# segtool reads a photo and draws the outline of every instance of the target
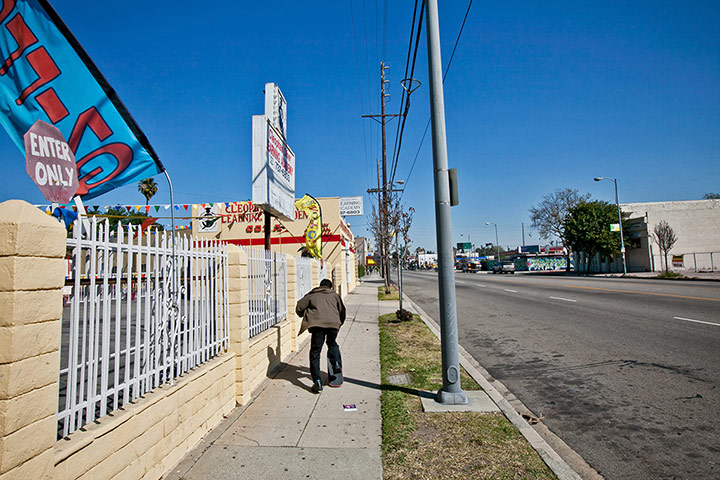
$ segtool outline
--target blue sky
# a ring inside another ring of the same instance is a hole
[[[449,162],[460,175],[460,205],[452,209],[454,241],[494,242],[495,231],[486,221],[498,223],[500,244],[514,246],[522,243],[521,224],[525,222],[526,244],[539,243],[537,233],[530,231],[528,209],[555,189],[571,187],[608,201],[615,200],[612,182],[592,182],[595,176],[617,177],[621,202],[635,202],[701,199],[705,192],[720,192],[720,2],[636,2],[474,2],[445,84],[445,97]],[[380,156],[378,124],[360,115],[379,113],[379,65],[382,58],[390,65],[388,113],[398,112],[414,2],[369,0],[322,2],[211,2],[163,1],[84,2],[53,0],[52,4],[117,92],[148,137],[172,177],[177,204],[250,200],[251,116],[263,113],[263,89],[265,82],[277,82],[288,101],[288,140],[296,155],[296,192],[324,196],[357,196],[376,186],[375,160]],[[415,245],[435,249],[434,213],[430,133],[420,145],[429,112],[424,25],[414,77],[423,84],[413,95],[395,179],[406,181],[403,203],[416,209],[411,235]],[[33,203],[46,203],[25,172],[24,157],[5,134],[0,134],[0,147],[5,172],[0,199],[20,198]],[[439,13],[444,65],[448,61],[468,4],[461,0],[441,2]],[[87,202],[93,205],[144,204],[134,183]],[[150,203],[170,203],[164,176],[158,176],[159,191]],[[365,235],[365,217],[348,217],[355,235]],[[396,123],[388,125],[388,150],[392,154]],[[365,193],[365,212],[375,199]]]

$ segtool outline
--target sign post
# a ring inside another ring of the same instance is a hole
[[[68,204],[78,189],[77,169],[74,155],[68,144],[59,129],[41,120],[37,120],[24,135],[24,139],[26,158],[26,171],[41,191],[46,200],[53,203]]]
[[[270,250],[271,216],[290,221],[294,219],[295,183],[295,156],[286,141],[287,123],[287,105],[284,97],[275,83],[268,83],[265,87],[265,114],[253,116],[252,121],[253,136],[252,149],[252,202],[265,210],[265,249]]]

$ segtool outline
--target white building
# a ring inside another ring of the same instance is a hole
[[[695,200],[693,201],[655,202],[621,204],[621,210],[629,215],[630,219],[641,218],[645,220],[646,231],[635,236],[639,242],[633,239],[633,232],[628,232],[626,243],[634,244],[636,248],[627,248],[628,265],[643,266],[645,270],[659,271],[664,269],[664,260],[656,242],[648,241],[656,225],[665,220],[677,235],[677,242],[670,251],[668,257],[675,270],[720,270],[720,200]],[[645,241],[641,238],[644,232]],[[632,253],[632,263],[629,257]],[[682,262],[678,257],[682,256]]]
[[[625,225],[624,237],[626,249],[627,272],[650,271],[662,271],[665,267],[665,261],[656,242],[652,239],[653,229],[662,221],[666,221],[676,234],[677,241],[668,254],[671,270],[701,271],[720,270],[720,200],[696,200],[688,201],[629,203],[620,205],[622,212],[628,214],[629,218]],[[605,258],[595,257],[591,263],[590,272],[622,272],[622,258],[619,254],[613,257]],[[583,266],[582,253],[575,253],[575,265],[582,271]]]

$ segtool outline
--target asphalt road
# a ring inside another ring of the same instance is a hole
[[[459,342],[493,377],[499,380],[550,428],[602,475],[609,479],[720,478],[720,282],[675,282],[640,279],[533,276],[529,274],[495,275],[484,273],[455,273]],[[438,322],[437,272],[405,272],[403,280],[404,293]]]

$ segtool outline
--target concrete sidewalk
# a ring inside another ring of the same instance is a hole
[[[311,383],[308,365],[309,341],[276,376],[265,383],[262,390],[248,406],[237,408],[170,472],[164,478],[170,480],[231,479],[242,478],[265,479],[382,479],[381,447],[380,374],[378,316],[395,311],[398,305],[394,302],[378,302],[377,287],[382,283],[378,277],[370,277],[346,297],[347,319],[338,336],[343,360],[345,382],[341,388],[326,387],[319,395],[310,391]],[[357,411],[346,411],[345,405],[356,405]]]

